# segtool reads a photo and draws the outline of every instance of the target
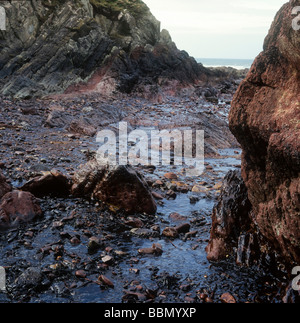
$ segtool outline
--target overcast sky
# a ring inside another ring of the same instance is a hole
[[[276,13],[287,0],[192,0],[144,0],[154,15],[162,24],[162,28],[167,29],[170,33],[178,48],[186,50],[190,55],[196,58],[238,58],[253,59],[261,52],[264,39],[267,34]]]

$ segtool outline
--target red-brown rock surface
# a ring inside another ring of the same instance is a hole
[[[70,192],[70,182],[68,178],[64,175],[58,171],[53,169],[47,172],[43,172],[43,176],[33,178],[33,179],[23,185],[19,190],[26,191],[31,193],[37,197],[41,197],[49,195],[58,196],[67,196]]]
[[[300,180],[299,175],[300,169],[300,32],[292,29],[292,8],[300,4],[293,0],[281,7],[264,42],[264,50],[256,59],[247,77],[241,84],[234,98],[230,115],[230,129],[243,147],[242,166],[242,174],[255,215],[254,221],[257,225],[260,232],[289,264],[293,261],[300,264]]]
[[[0,209],[0,229],[4,229],[15,226],[21,223],[27,222],[38,216],[42,215],[42,211],[36,199],[32,194],[28,192],[24,192],[15,190],[4,195],[1,200]]]
[[[73,178],[72,194],[76,196],[88,196],[99,200],[116,209],[122,209],[129,213],[140,213],[155,214],[156,210],[156,205],[150,190],[146,182],[141,175],[134,170],[131,166],[117,166],[101,165],[95,160],[91,160],[80,168],[75,174]]]

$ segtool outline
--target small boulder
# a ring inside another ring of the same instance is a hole
[[[162,235],[168,238],[176,238],[180,235],[179,234],[176,228],[172,227],[167,227],[163,230]]]
[[[43,174],[42,176],[34,178],[23,185],[20,190],[29,192],[38,197],[46,196],[50,194],[54,196],[66,196],[70,194],[70,187],[71,189],[70,181],[67,177],[58,171],[54,169],[48,172],[42,172]]]
[[[4,229],[16,226],[21,223],[28,222],[34,218],[42,215],[42,211],[35,197],[31,193],[27,192],[19,191],[15,190],[4,195],[1,201],[0,208],[0,229]]]
[[[76,172],[73,178],[73,184],[71,192],[75,196],[85,196],[97,199],[109,205],[124,210],[126,213],[133,214],[137,213],[156,214],[156,205],[148,185],[142,176],[130,166],[121,166],[101,165],[95,160],[91,160]]]

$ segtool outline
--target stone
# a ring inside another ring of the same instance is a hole
[[[138,250],[138,253],[142,255],[152,254],[157,255],[161,255],[163,253],[162,246],[158,243],[154,243],[151,248],[142,248]]]
[[[104,264],[111,265],[114,263],[114,258],[111,256],[107,255],[101,258],[101,259]]]
[[[87,275],[85,271],[83,270],[78,270],[75,272],[75,276],[79,278],[84,278],[82,279],[86,278]]]
[[[129,226],[133,228],[142,228],[144,225],[143,221],[137,218],[133,218],[129,217],[124,223],[124,224]]]
[[[186,217],[182,215],[180,215],[180,214],[176,212],[172,212],[169,216],[173,221],[185,221],[186,219]]]
[[[185,233],[189,232],[190,228],[191,227],[189,223],[184,223],[180,225],[179,225],[175,228],[179,234],[181,233]]]
[[[164,176],[166,179],[170,179],[177,180],[178,178],[178,176],[174,173],[171,172],[169,173],[164,174]]]
[[[38,197],[41,197],[49,195],[58,196],[68,196],[70,193],[71,184],[70,183],[70,179],[57,170],[54,169],[49,172],[42,172],[43,174],[42,176],[34,178],[23,185],[19,190],[27,191]]]
[[[110,287],[113,288],[114,288],[114,283],[109,279],[105,276],[104,275],[100,275],[98,279],[99,281],[105,285]]]
[[[249,199],[253,208],[253,221],[257,226],[258,230],[272,247],[273,252],[277,252],[289,266],[293,263],[300,264],[300,218],[299,214],[300,204],[300,179],[299,175],[300,163],[300,121],[299,98],[300,88],[299,77],[300,55],[300,32],[292,29],[292,20],[291,13],[293,8],[298,5],[298,1],[292,0],[282,6],[277,14],[265,40],[263,52],[258,55],[245,79],[241,83],[233,99],[229,118],[230,128],[242,147],[242,176],[248,191]]]
[[[177,229],[173,227],[167,227],[163,230],[162,235],[169,238],[177,238],[179,234],[178,233]]]
[[[150,190],[144,178],[130,166],[105,166],[101,165],[95,160],[91,160],[77,171],[73,177],[72,194],[76,196],[85,196],[99,200],[109,205],[122,209],[129,214],[141,213],[152,214],[156,214],[156,205]]]
[[[155,199],[159,200],[163,200],[164,198],[162,195],[154,191],[152,191],[152,194]]]
[[[43,278],[42,273],[40,268],[33,267],[29,267],[14,281],[15,285],[20,288],[26,290],[33,288],[38,288]]]
[[[19,191],[15,190],[4,195],[1,200],[0,207],[0,228],[5,229],[17,226],[21,223],[25,223],[30,221],[33,219],[42,215],[42,211],[37,200],[31,193],[27,192]]]
[[[99,249],[103,247],[103,242],[97,237],[93,237],[95,236],[91,237],[90,236],[88,243],[88,251],[89,253],[93,253],[97,251]]]
[[[222,303],[228,303],[233,304],[231,303],[236,303],[236,299],[229,293],[225,293],[221,295],[220,299]]]
[[[200,193],[208,191],[207,190],[207,188],[199,185],[194,185],[192,188],[192,192],[196,193]]]

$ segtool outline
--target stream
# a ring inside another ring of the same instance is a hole
[[[229,293],[239,302],[277,302],[276,296],[284,278],[258,267],[239,267],[231,257],[219,263],[208,263],[205,250],[210,236],[212,210],[220,192],[222,181],[228,171],[241,167],[241,150],[234,145],[226,124],[229,106],[204,106],[202,99],[192,100],[182,100],[171,98],[167,104],[154,104],[141,100],[127,99],[105,103],[113,107],[104,109],[104,101],[79,98],[73,98],[66,102],[21,102],[16,104],[7,100],[2,102],[2,108],[6,113],[1,114],[2,128],[0,134],[2,145],[0,153],[5,175],[16,190],[30,178],[54,167],[60,171],[73,175],[79,164],[86,162],[88,155],[97,150],[95,139],[85,135],[74,135],[65,130],[72,120],[81,118],[90,123],[107,118],[104,127],[114,128],[114,124],[122,120],[134,126],[170,128],[191,126],[200,128],[205,126],[207,155],[205,159],[205,171],[201,176],[192,178],[185,177],[180,166],[137,167],[153,190],[161,197],[157,199],[158,208],[155,217],[142,214],[128,215],[112,210],[98,201],[80,198],[47,196],[39,200],[44,215],[31,222],[0,233],[0,265],[6,269],[6,293],[0,293],[0,302],[65,303],[81,302],[120,303],[144,302],[165,303],[218,303],[222,294]],[[185,225],[186,230],[174,237],[167,237],[163,234],[164,228]],[[90,250],[88,246],[92,237],[97,237],[100,242],[96,250]],[[150,254],[140,251],[157,245],[159,252]],[[51,126],[44,126],[50,115],[53,121]],[[175,173],[176,179],[166,178],[167,173]],[[26,106],[26,113],[19,112]]]

